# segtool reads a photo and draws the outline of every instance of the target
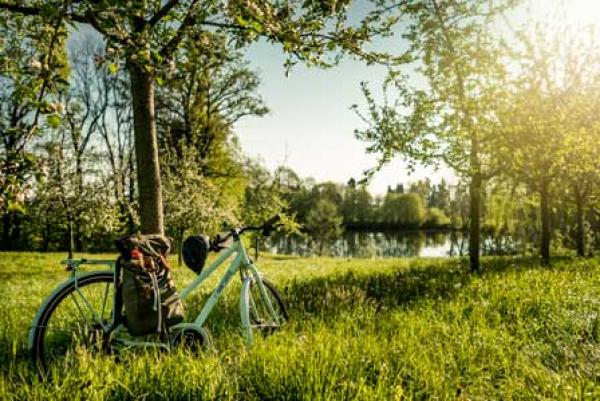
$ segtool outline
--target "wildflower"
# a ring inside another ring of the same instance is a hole
[[[60,102],[52,102],[54,103],[50,103],[48,106],[49,111],[55,113],[59,114],[63,114],[65,110],[64,104]]]
[[[29,67],[36,70],[41,70],[43,66],[41,62],[35,59],[32,59],[29,63]]]

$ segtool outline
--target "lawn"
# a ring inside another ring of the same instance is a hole
[[[0,400],[120,400],[124,399],[215,400],[419,400],[600,399],[600,260],[556,259],[552,268],[544,268],[530,259],[483,259],[484,274],[468,274],[465,263],[457,259],[345,259],[276,257],[260,256],[260,269],[279,286],[288,304],[292,321],[284,330],[265,338],[260,338],[252,349],[246,349],[238,326],[237,287],[231,287],[207,323],[215,342],[215,351],[195,355],[184,349],[169,354],[152,351],[122,353],[118,357],[81,354],[70,366],[53,369],[50,379],[41,383],[27,362],[27,330],[40,303],[67,274],[58,263],[63,254],[0,253],[0,290],[3,300],[0,312]],[[188,316],[196,314],[208,292],[207,286],[185,306]],[[175,276],[180,288],[194,276],[183,267],[175,267]]]

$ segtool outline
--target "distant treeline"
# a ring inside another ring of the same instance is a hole
[[[444,179],[438,184],[433,184],[427,179],[410,184],[405,190],[404,184],[397,184],[393,189],[390,185],[385,195],[373,195],[363,186],[357,185],[355,180],[351,179],[346,185],[329,182],[315,183],[311,180],[299,181],[296,187],[288,191],[287,198],[290,211],[301,224],[310,231],[311,215],[327,213],[337,217],[343,227],[350,230],[365,230],[369,231],[417,229],[421,228],[436,229],[461,228],[462,223],[459,211],[460,199],[453,199],[450,187]]]

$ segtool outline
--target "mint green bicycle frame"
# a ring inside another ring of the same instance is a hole
[[[248,257],[241,240],[238,238],[233,242],[232,246],[226,249],[216,260],[203,270],[196,279],[180,292],[180,297],[184,300],[222,264],[233,254],[236,254],[219,283],[206,302],[193,324],[196,328],[201,328],[204,324],[223,291],[237,272],[241,273],[242,283],[240,298],[240,310],[242,325],[245,331],[247,343],[251,346],[253,342],[252,330],[247,311],[251,305],[247,302],[254,303],[254,298],[245,299],[244,294],[244,289],[249,287],[254,279],[257,284],[261,295],[268,309],[269,313],[277,325],[281,324],[280,318],[275,311],[261,278],[259,271]],[[172,326],[173,329],[181,327],[191,326],[188,322]]]
[[[223,250],[221,255],[207,267],[186,287],[180,292],[180,296],[183,301],[231,256],[235,254],[234,258],[225,273],[194,321],[176,324],[170,328],[171,332],[178,329],[191,329],[203,332],[203,326],[222,293],[233,277],[238,271],[242,280],[239,305],[242,325],[248,346],[252,346],[253,342],[252,326],[249,320],[249,309],[255,302],[251,295],[246,298],[243,293],[249,294],[250,287],[253,281],[258,285],[259,292],[276,327],[282,324],[282,320],[276,312],[261,278],[259,271],[248,257],[242,242],[238,236],[229,248]],[[63,283],[47,298],[39,309],[29,334],[29,349],[33,347],[33,335],[34,329],[46,304],[60,291],[74,282],[76,287],[79,279],[78,268],[82,264],[111,266],[111,273],[114,273],[115,261],[111,260],[96,260],[88,259],[74,260],[70,259],[62,262],[67,265],[71,277]],[[159,342],[119,339],[122,344],[130,346],[156,346],[169,348],[169,344],[164,344]],[[77,289],[78,294],[84,301],[84,305],[91,310],[91,307],[81,292]],[[118,327],[113,330],[115,334],[119,332]],[[102,326],[107,329],[102,322],[98,321]],[[84,273],[92,274],[97,272]]]

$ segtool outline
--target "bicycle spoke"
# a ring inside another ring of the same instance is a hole
[[[83,300],[89,311],[90,311],[95,322],[100,324],[103,326],[102,322],[98,315],[96,311],[92,306],[88,299],[82,294],[79,288],[77,288],[76,292],[78,293]]]
[[[102,304],[101,314],[100,319],[101,317],[101,323],[104,319],[104,315],[105,311],[106,303],[108,296],[110,285],[112,283],[106,283],[106,285],[103,299]]]
[[[114,282],[110,276],[100,275],[97,281],[82,279],[82,285],[73,284],[72,288],[67,288],[65,294],[50,310],[50,315],[34,329],[42,335],[36,340],[35,353],[35,358],[46,366],[51,363],[61,363],[71,358],[74,350],[80,348],[97,351],[109,346],[106,330],[111,326],[112,310],[114,302]]]
[[[69,296],[71,300],[72,300],[80,314],[82,318],[86,321],[88,320],[80,306],[75,296],[74,297],[74,293],[73,293]]]

